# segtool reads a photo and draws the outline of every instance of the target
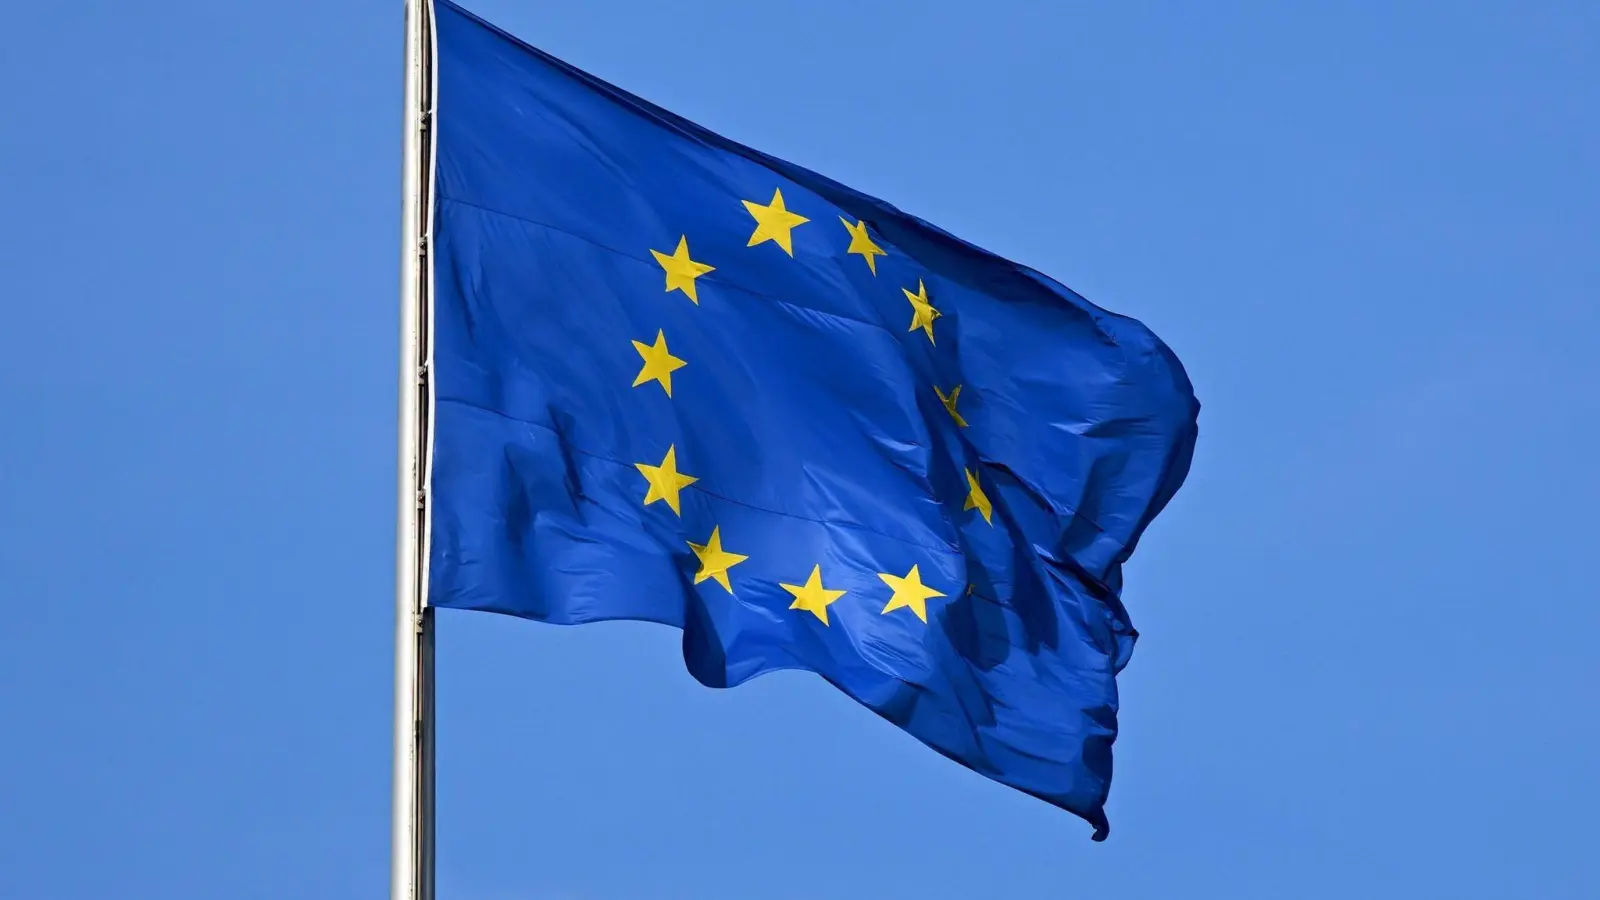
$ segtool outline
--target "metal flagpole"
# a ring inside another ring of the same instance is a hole
[[[401,328],[396,596],[395,691],[391,900],[434,900],[434,800],[433,611],[426,605],[426,546],[429,403],[429,233],[430,229],[432,54],[430,0],[407,0],[405,10],[405,57],[401,293]]]

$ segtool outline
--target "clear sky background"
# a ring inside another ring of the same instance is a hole
[[[1600,895],[1599,527],[1600,479],[1600,9],[1589,3],[1200,3],[474,0],[475,10],[551,52],[723,133],[863,188],[1148,323],[1184,359],[1204,406],[1193,474],[1128,566],[1126,600],[1143,637],[1126,673],[1109,842],[1093,845],[1083,822],[950,764],[811,676],[784,672],[726,692],[700,688],[682,669],[677,632],[629,623],[564,629],[475,613],[443,614],[440,631],[440,900],[812,900],[816,898],[1592,898]],[[6,2],[0,137],[0,600],[0,897],[28,900],[123,898],[383,898],[388,878],[394,457],[402,20],[399,0],[167,1]]]

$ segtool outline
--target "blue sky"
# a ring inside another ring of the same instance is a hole
[[[784,672],[726,692],[702,689],[683,671],[675,632],[628,623],[565,629],[470,613],[444,615],[440,633],[440,896],[446,900],[628,900],[862,897],[1580,898],[1600,895],[1592,811],[1600,802],[1596,588],[1600,358],[1600,74],[1596,9],[1581,3],[1109,4],[1022,2],[476,2],[473,9],[546,49],[709,127],[867,190],[1147,322],[1179,353],[1205,405],[1193,474],[1128,566],[1126,601],[1144,637],[1126,672],[1110,841],[1093,845],[1081,821],[953,766],[811,677]],[[21,898],[385,897],[387,883],[401,15],[398,2],[158,3],[10,4],[0,192],[6,323],[0,330],[0,565],[7,574],[0,660],[0,896]]]

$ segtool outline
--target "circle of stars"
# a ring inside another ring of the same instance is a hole
[[[742,199],[742,206],[755,223],[746,245],[752,249],[770,243],[794,259],[794,230],[812,221],[789,208],[779,187],[766,204]],[[646,482],[642,506],[662,503],[676,516],[682,518],[681,492],[700,480],[679,470],[676,445],[669,445],[659,464],[635,463],[635,467]],[[716,267],[693,258],[688,235],[682,233],[671,253],[651,248],[650,253],[663,272],[665,293],[679,292],[699,307],[698,279],[716,271]],[[880,613],[885,616],[903,609],[925,624],[928,620],[928,600],[946,597],[945,593],[924,583],[918,564],[912,564],[906,574],[875,573],[890,593]],[[704,543],[686,542],[697,563],[693,584],[712,581],[729,594],[735,594],[733,569],[750,558],[724,548],[720,525],[715,523]],[[673,395],[672,375],[690,363],[672,354],[664,330],[658,330],[653,342],[631,341],[642,363],[632,386],[659,385],[669,402]],[[821,563],[817,563],[800,584],[778,582],[778,587],[792,597],[789,609],[810,614],[825,626],[830,625],[829,608],[847,594],[846,590],[826,587]],[[931,346],[935,346],[935,323],[943,314],[934,304],[923,279],[918,278],[916,290],[901,288],[912,314],[907,332],[922,331]],[[890,255],[873,238],[867,221],[839,218],[850,239],[844,254],[860,256],[874,279],[878,274],[877,259]],[[963,511],[976,511],[988,525],[993,525],[993,505],[972,469],[963,469],[968,489]],[[957,383],[947,391],[934,384],[939,402],[959,429],[970,425],[958,408],[963,386]]]

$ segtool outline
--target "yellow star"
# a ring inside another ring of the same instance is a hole
[[[969,485],[969,492],[962,510],[978,509],[987,523],[992,524],[992,503],[983,490],[972,471],[964,469],[965,475]]]
[[[679,493],[681,489],[697,481],[695,477],[685,475],[678,473],[675,455],[675,445],[670,445],[661,465],[634,464],[636,468],[646,478],[649,485],[648,490],[643,502],[646,506],[654,502],[665,500],[674,513],[681,516]]]
[[[720,527],[715,527],[705,545],[688,543],[700,562],[700,568],[694,578],[694,583],[698,584],[708,579],[713,579],[731,594],[732,590],[727,571],[733,566],[747,560],[747,556],[727,552],[722,547],[720,536]]]
[[[907,576],[899,577],[885,573],[879,573],[879,578],[893,590],[892,597],[881,613],[886,614],[896,609],[907,608],[926,624],[926,599],[946,596],[942,593],[926,586],[921,582],[918,566],[913,564]]]
[[[819,618],[825,626],[829,624],[827,607],[847,592],[840,590],[828,590],[823,587],[820,574],[820,565],[816,565],[803,587],[780,582],[780,587],[795,597],[789,609],[801,609],[811,612]]]
[[[654,346],[637,341],[631,342],[643,361],[643,365],[632,386],[637,387],[651,381],[659,382],[669,397],[671,396],[671,373],[685,366],[685,361],[670,354],[662,331],[659,330]]]
[[[858,221],[854,226],[846,219],[841,217],[841,221],[849,232],[851,236],[851,243],[846,253],[862,255],[872,273],[876,275],[875,262],[875,255],[885,255],[885,251],[873,242],[870,237],[865,221]]]
[[[958,399],[962,389],[962,385],[956,385],[948,396],[937,387],[933,387],[943,405],[959,427],[969,427],[967,423],[957,410]]]
[[[930,343],[934,343],[933,321],[942,314],[930,304],[924,283],[919,278],[919,287],[918,292],[914,294],[908,289],[902,289],[913,309],[913,318],[907,331],[913,331],[920,327],[928,336]]]
[[[665,272],[666,278],[665,292],[680,290],[692,301],[698,305],[695,279],[714,270],[713,266],[695,261],[690,258],[686,236],[681,236],[675,252],[671,256],[651,248],[652,255]]]
[[[766,207],[746,200],[742,203],[756,221],[757,225],[746,246],[754,246],[769,240],[775,241],[788,255],[793,256],[791,229],[809,221],[806,217],[787,211],[780,190],[775,189],[772,202]]]

